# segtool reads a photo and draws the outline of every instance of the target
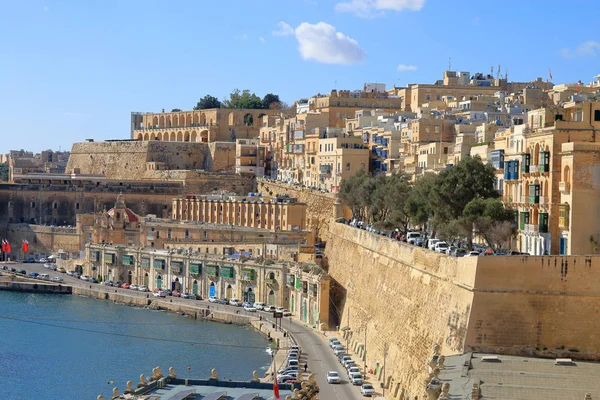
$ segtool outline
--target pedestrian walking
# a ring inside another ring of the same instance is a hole
[[[306,362],[304,365],[304,371],[306,374],[308,366]]]

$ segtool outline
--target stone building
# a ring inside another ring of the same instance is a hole
[[[93,243],[86,245],[83,273],[106,281],[118,281],[147,286],[151,289],[168,289],[197,294],[205,298],[210,296],[252,302],[261,302],[279,307],[291,307],[290,311],[309,324],[327,323],[329,311],[329,276],[315,264],[301,264],[282,262],[264,262],[203,254],[183,248],[175,250],[160,250],[126,246]]]
[[[239,138],[254,138],[259,136],[259,122],[264,115],[276,115],[280,110],[246,109],[234,109],[217,108],[211,109],[187,111],[148,113],[131,112],[131,139],[141,141],[157,141],[198,142],[206,143],[220,141],[234,141]]]
[[[126,207],[124,196],[120,193],[114,206],[109,210],[94,215],[94,222],[92,238],[92,242],[99,243],[103,242],[115,244],[127,245],[131,246],[140,244],[140,217],[130,209]]]
[[[197,221],[205,223],[211,223],[264,229],[278,231],[302,231],[306,229],[306,204],[298,203],[296,199],[284,196],[265,198],[261,196],[240,196],[228,194],[199,195],[188,195],[183,198],[173,198],[172,219],[179,221]]]

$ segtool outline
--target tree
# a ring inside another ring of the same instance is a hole
[[[490,247],[500,246],[502,243],[507,241],[516,231],[514,224],[515,218],[515,210],[505,206],[500,199],[494,198],[481,199],[477,198],[471,201],[465,206],[462,217],[458,220],[463,230],[463,234],[467,238],[469,249],[472,245],[473,233],[484,238]]]
[[[483,164],[479,157],[466,157],[456,165],[440,173],[429,195],[431,208],[434,212],[431,221],[434,229],[439,229],[444,225],[461,218],[467,204],[475,199],[499,198],[499,194],[495,189],[496,176],[494,168],[488,164]]]
[[[8,181],[9,175],[9,169],[8,164],[4,163],[5,164],[0,164],[0,181]]]
[[[364,183],[370,178],[368,174],[365,170],[361,170],[360,172],[352,176],[348,179],[342,181],[338,197],[341,203],[349,207],[352,213],[352,217],[362,221],[365,218],[364,205],[360,198],[359,193]]]
[[[197,110],[220,108],[221,106],[221,102],[215,97],[210,95],[206,95],[198,101],[196,106],[192,109]]]
[[[279,96],[271,93],[268,93],[263,97],[262,102],[262,108],[267,109],[275,109],[279,108],[280,101]]]
[[[410,219],[410,222],[415,226],[425,226],[429,219],[433,217],[434,213],[430,200],[430,194],[437,181],[438,175],[432,174],[427,174],[416,179],[404,206],[406,212]]]
[[[172,112],[180,112],[183,110],[176,108],[175,108],[170,111]]]
[[[224,108],[239,109],[262,109],[263,105],[262,100],[255,94],[250,92],[250,90],[246,89],[242,91],[236,89],[230,93],[229,99],[224,99],[222,103]]]

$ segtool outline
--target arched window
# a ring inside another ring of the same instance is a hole
[[[567,166],[565,166],[563,174],[563,181],[568,183],[569,181],[570,183],[570,168],[567,164]]]

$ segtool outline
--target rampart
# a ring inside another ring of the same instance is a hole
[[[377,378],[383,381],[382,370],[384,347],[388,347],[386,359],[386,386],[390,391],[390,398],[412,398],[423,395],[434,345],[439,343],[441,354],[446,355],[475,351],[520,355],[596,360],[600,359],[600,349],[595,318],[600,290],[600,256],[478,257],[455,258],[403,243],[342,224],[331,222],[325,254],[332,282],[333,313],[331,322],[341,328],[348,326],[347,334],[351,348],[360,348],[366,340],[366,367],[378,371]]]
[[[329,232],[328,226],[330,221],[333,216],[334,205],[336,196],[330,193],[322,193],[315,190],[268,180],[259,180],[257,183],[257,191],[265,196],[276,196],[282,194],[287,194],[291,197],[298,198],[300,202],[307,204],[307,230],[315,231],[315,237],[327,240],[327,236]]]

